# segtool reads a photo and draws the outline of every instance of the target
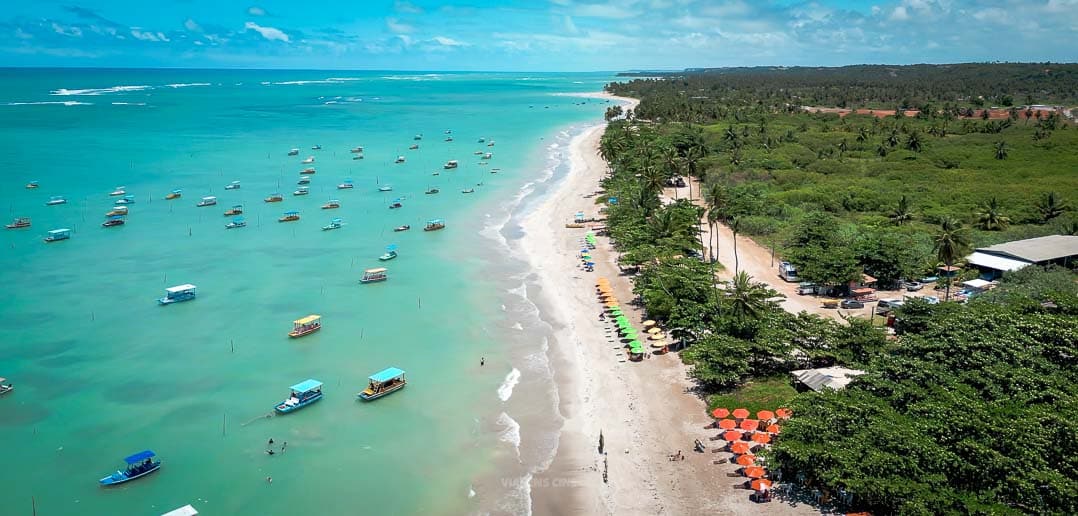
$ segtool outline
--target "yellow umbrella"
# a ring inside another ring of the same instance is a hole
[[[652,334],[650,337],[651,340],[661,340],[665,338],[665,336],[661,334]]]
[[[664,340],[654,340],[649,344],[654,348],[661,348],[667,345],[666,341]]]
[[[647,320],[643,322],[643,326],[646,327],[654,326],[657,324],[656,321],[652,320]]]
[[[662,331],[660,328],[656,327],[652,327],[646,331],[649,333],[654,334],[661,333]]]

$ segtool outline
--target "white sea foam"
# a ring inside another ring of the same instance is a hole
[[[514,387],[518,384],[522,373],[514,367],[506,376],[502,384],[498,387],[497,392],[499,399],[504,402],[508,401],[512,395]]]
[[[476,491],[475,491],[473,486],[469,485],[468,495],[468,499],[476,497]]]
[[[213,84],[207,83],[175,83],[173,84],[166,84],[165,87],[176,88],[194,87],[205,86],[210,86]]]
[[[519,331],[523,331],[524,329],[520,322],[515,322],[512,326],[512,328]]]
[[[516,452],[518,459],[520,458],[520,452],[519,448],[521,440],[520,435],[520,425],[511,417],[506,413],[502,411],[497,420],[497,424],[503,427],[503,431],[499,435],[499,440],[512,445]]]
[[[342,82],[349,81],[360,81],[365,79],[357,77],[330,77],[325,80],[332,81]]]
[[[143,106],[148,105],[144,102],[113,102],[110,104],[114,105],[127,106]]]
[[[67,89],[63,88],[51,91],[50,94],[56,96],[93,96],[106,94],[147,90],[152,86],[140,85],[123,85],[106,88],[74,89]]]
[[[507,289],[508,293],[516,295],[522,298],[527,299],[527,287],[526,283],[522,282],[518,287]]]
[[[53,105],[76,106],[94,105],[92,103],[73,101],[41,101],[39,102],[10,102],[5,104],[8,106],[18,106],[41,105]]]

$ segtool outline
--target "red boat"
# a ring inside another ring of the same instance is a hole
[[[28,217],[18,217],[13,220],[13,222],[4,226],[8,229],[13,229],[29,227],[31,226],[31,219]]]

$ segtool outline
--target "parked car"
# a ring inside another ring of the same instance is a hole
[[[809,282],[803,282],[798,285],[797,292],[800,295],[812,295],[816,293],[816,284]]]
[[[906,296],[906,300],[919,299],[923,300],[927,303],[932,305],[939,304],[940,300],[938,297],[930,295],[916,295],[914,296]]]
[[[840,303],[840,307],[844,309],[857,309],[864,308],[865,304],[859,300],[851,298],[846,298]]]
[[[879,315],[884,315],[903,305],[904,301],[897,299],[883,299],[878,302],[874,312]]]
[[[922,289],[925,284],[918,282],[908,282],[904,285],[907,291],[912,292],[918,291]]]

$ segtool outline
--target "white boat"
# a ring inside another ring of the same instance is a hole
[[[444,169],[456,169],[459,165],[458,161],[456,160],[451,160],[446,162],[443,166]]]
[[[365,149],[361,146],[358,146],[351,149],[350,152],[355,154],[358,153],[362,153],[364,150]]]
[[[308,157],[302,161],[302,164],[311,164],[315,162],[315,158],[312,156],[310,156]]]
[[[482,159],[487,160],[492,159],[492,153],[490,152],[488,152],[483,155]]]
[[[395,161],[395,163],[399,164],[400,163],[404,163],[405,161],[405,157],[402,155],[398,155]]]
[[[44,205],[50,206],[64,204],[66,204],[66,199],[62,196],[51,196],[49,200]]]
[[[295,191],[293,193],[294,196],[299,196],[308,195],[309,193],[309,187],[303,186],[301,186]]]
[[[302,175],[311,175],[316,173],[316,169],[312,167],[309,167],[304,169],[299,173]]]
[[[315,145],[310,148],[313,150],[321,150],[322,148],[322,146],[320,145]]]
[[[495,145],[495,143],[492,139],[487,145],[489,147],[491,147]]]
[[[201,199],[197,204],[198,207],[203,207],[212,206],[217,204],[217,198],[213,196],[206,196]]]
[[[409,145],[409,150],[417,150],[419,149],[419,145],[418,144],[414,144],[410,146]]]
[[[337,185],[337,189],[353,189],[354,187],[353,180],[349,179],[348,179],[343,182]]]
[[[244,217],[240,216],[235,218],[225,226],[226,229],[230,229],[237,228],[246,227],[246,223]]]
[[[240,181],[232,181],[232,182],[224,187],[225,190],[231,190],[240,189],[241,186]]]
[[[452,142],[454,141],[452,137],[453,136],[449,136],[444,140],[447,142]]]
[[[478,143],[483,143],[487,140],[486,139],[481,137],[481,138],[478,139]]]
[[[311,181],[309,176],[300,176],[299,180],[297,181],[297,185],[309,185]]]
[[[353,160],[360,160],[364,159],[364,155],[360,154],[358,154],[352,157]]]
[[[330,223],[322,227],[323,231],[329,230],[333,230],[341,228],[343,224],[341,218],[333,218]]]
[[[109,196],[122,196],[126,194],[125,187],[123,186],[118,186],[113,191],[109,193]]]
[[[468,194],[473,193],[475,192],[474,188],[470,188],[466,189],[463,189],[461,192],[464,194]]]
[[[387,184],[388,185],[383,185],[378,188],[378,191],[383,192],[388,192],[393,190],[392,186]]]
[[[418,141],[422,140],[422,135],[420,134],[418,134],[413,137],[413,140]]]
[[[298,148],[294,148],[289,151],[288,152],[288,156],[295,156],[299,154],[299,150]]]

